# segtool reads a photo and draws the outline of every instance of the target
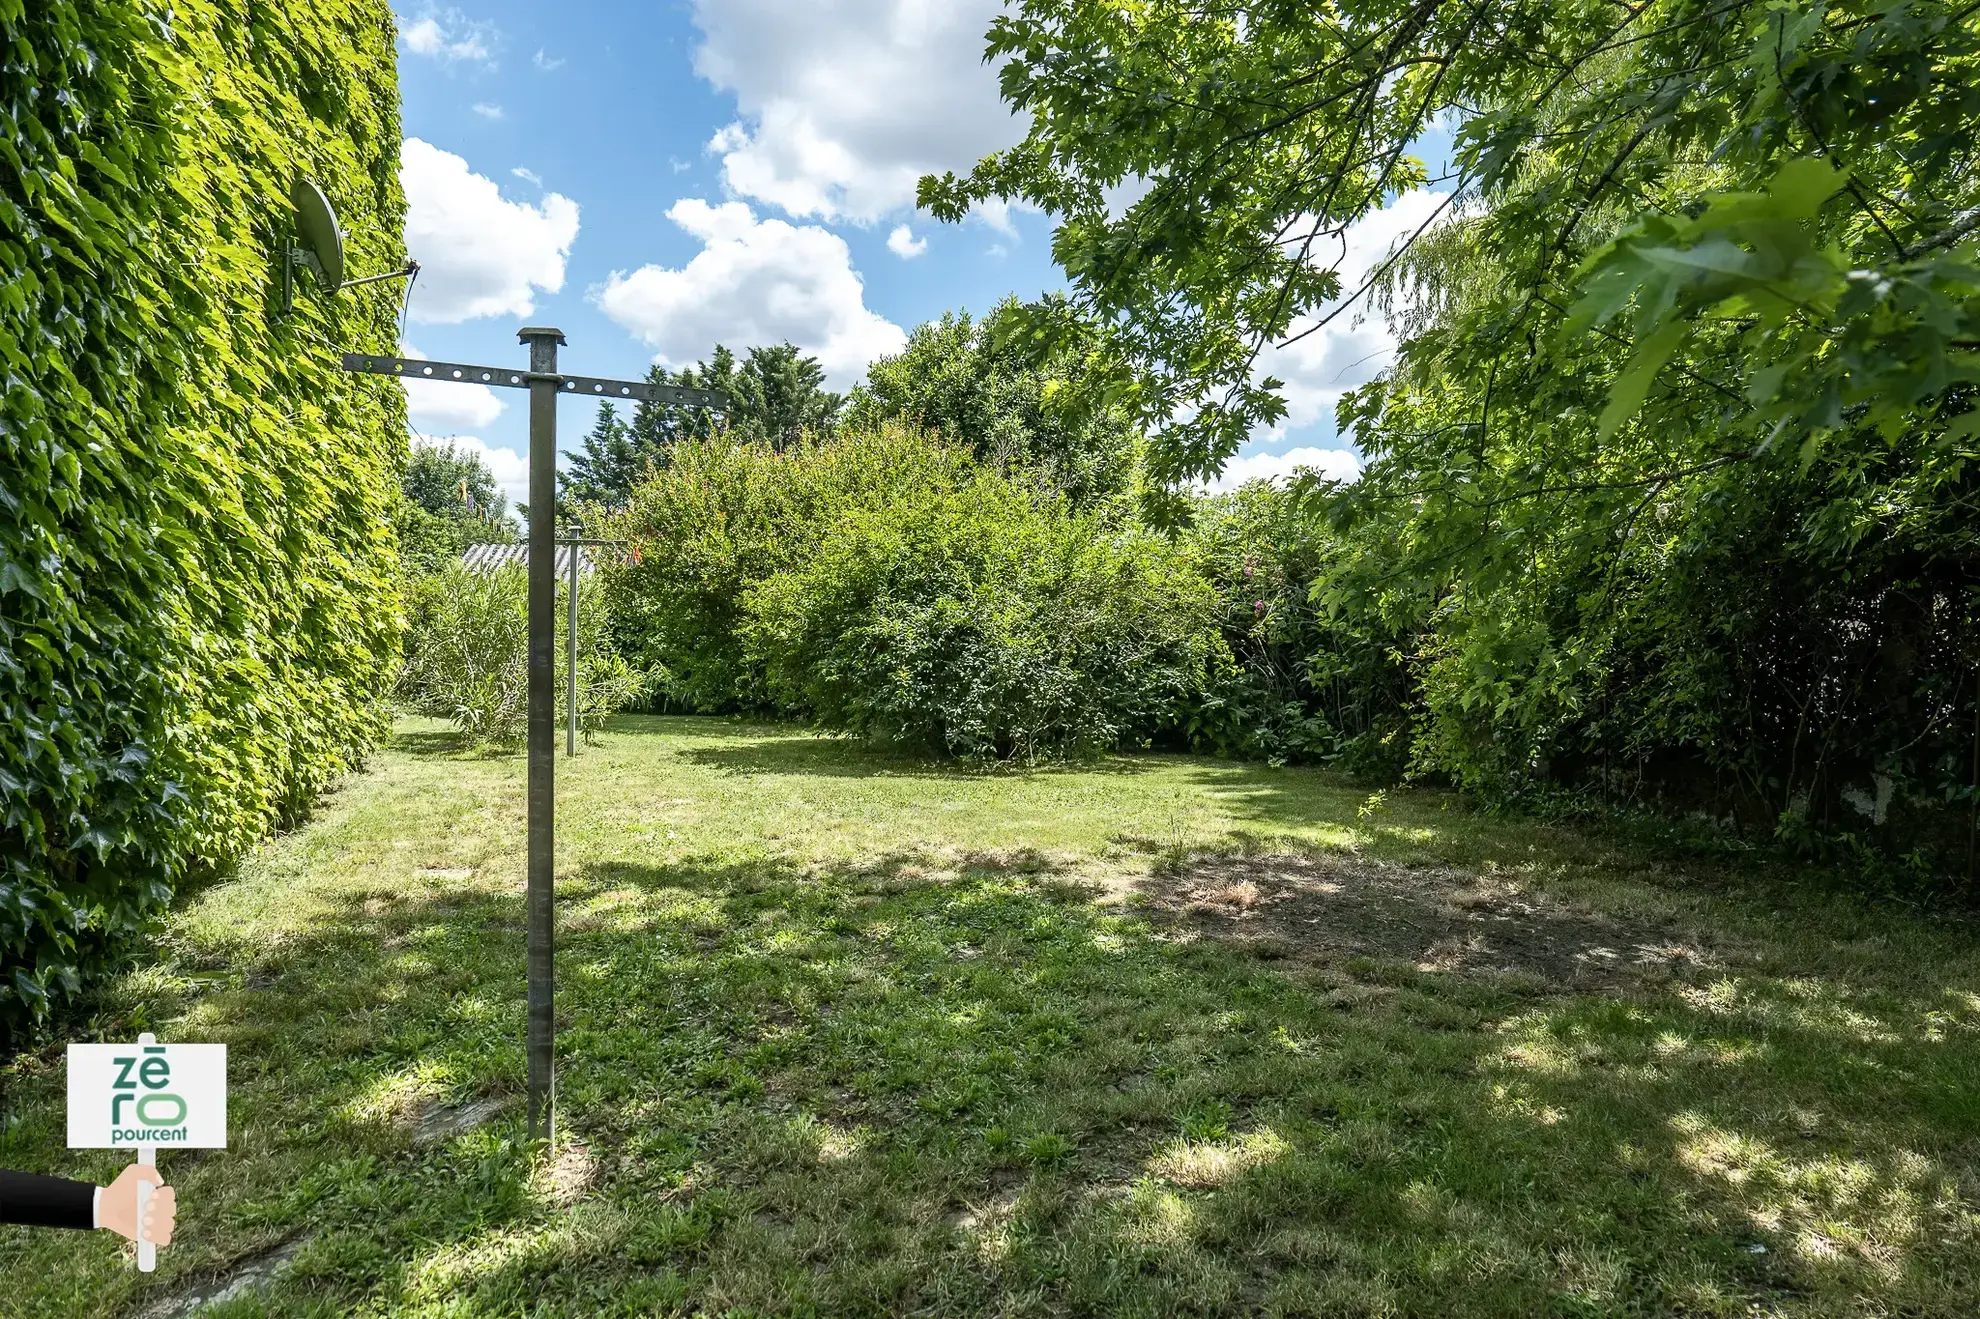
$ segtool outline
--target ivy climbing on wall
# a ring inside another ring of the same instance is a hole
[[[293,218],[286,198],[298,171],[320,181],[348,229],[352,271],[382,271],[403,260],[394,23],[386,0],[0,0],[0,439],[0,1037],[22,1030],[73,995],[146,928],[185,877],[224,864],[302,810],[333,776],[356,765],[378,737],[400,630],[390,507],[406,435],[400,392],[339,373],[334,346],[387,347],[396,343],[397,285],[299,296],[293,315],[282,317],[279,256]]]

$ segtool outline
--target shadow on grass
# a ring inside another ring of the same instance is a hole
[[[423,756],[437,756],[460,752],[466,746],[463,737],[452,729],[442,730],[423,729],[411,730],[400,729],[394,732],[390,742],[392,749],[407,754]]]
[[[1422,849],[1409,838],[1424,831],[1395,824],[1370,829],[1358,814],[1370,791],[1331,771],[1309,768],[1282,768],[1165,753],[1123,754],[1060,763],[972,765],[910,751],[872,746],[841,737],[791,732],[786,726],[737,726],[714,721],[683,721],[674,727],[720,743],[685,747],[680,755],[691,763],[734,775],[783,775],[859,780],[887,778],[953,782],[1003,778],[1050,779],[1075,776],[1139,776],[1161,771],[1175,776],[1179,793],[1205,793],[1249,829],[1263,836],[1320,829],[1359,830],[1374,837],[1378,851],[1408,853]],[[1441,795],[1417,792],[1408,825],[1443,814],[1422,809],[1424,803],[1448,804]],[[626,720],[613,730],[634,735],[656,731],[652,722]],[[1150,841],[1125,836],[1120,841],[1131,846]]]
[[[1133,757],[1112,756],[1064,763],[1027,764],[1003,762],[978,765],[907,750],[874,746],[831,735],[793,735],[781,732],[755,737],[738,737],[730,746],[690,748],[683,753],[685,760],[729,773],[755,775],[795,775],[835,778],[908,778],[944,781],[977,780],[1001,775],[1128,774],[1143,772],[1148,764]]]
[[[1954,1316],[1980,1305],[1974,1170],[1980,1119],[1980,997],[1969,983],[1909,992],[1868,964],[1854,981],[1743,974],[1571,997],[1488,964],[1425,968],[1371,934],[1312,957],[1272,961],[1093,903],[1042,857],[978,858],[958,869],[904,854],[840,868],[780,863],[591,864],[563,882],[559,963],[561,1158],[530,1176],[507,1123],[424,1151],[411,1144],[410,1096],[514,1092],[521,1078],[523,907],[513,892],[353,893],[314,930],[264,951],[236,985],[201,1000],[190,1020],[233,1049],[238,1150],[188,1167],[183,1272],[307,1231],[314,1240],[273,1293],[228,1308],[227,1317],[306,1313],[591,1314],[1374,1313],[1437,1315],[1842,1313],[1863,1296],[1894,1312]]]
[[[784,733],[757,737],[738,736],[725,745],[690,747],[680,754],[691,763],[734,775],[795,775],[841,779],[861,779],[887,777],[953,781],[981,777],[985,772],[959,764],[904,752],[866,746],[836,738]]]
[[[1694,934],[1572,906],[1495,874],[1442,867],[1394,866],[1350,855],[1204,854],[1165,860],[1133,884],[1150,915],[1192,935],[1202,934],[1259,956],[1325,963],[1343,958],[1383,958],[1420,971],[1509,978],[1515,983],[1587,991],[1624,991],[1665,983],[1677,976],[1697,980],[1723,971],[1723,959]]]
[[[398,729],[393,734],[388,744],[393,751],[419,757],[456,757],[486,760],[495,760],[520,756],[524,751],[524,744],[499,742],[473,743],[463,734],[451,729]]]

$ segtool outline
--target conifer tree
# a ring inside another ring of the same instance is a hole
[[[595,425],[561,477],[561,501],[569,510],[584,502],[620,508],[650,467],[666,467],[672,447],[681,439],[711,435],[725,426],[741,438],[784,449],[806,434],[827,435],[834,429],[845,398],[823,389],[824,371],[816,358],[804,354],[792,343],[753,348],[743,360],[725,346],[717,344],[709,360],[673,372],[658,363],[647,372],[647,383],[717,390],[731,401],[726,415],[706,408],[642,400],[627,421],[610,402],[602,404]]]

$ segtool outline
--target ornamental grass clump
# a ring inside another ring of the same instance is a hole
[[[478,572],[455,563],[413,583],[407,595],[412,626],[399,686],[400,698],[418,712],[449,719],[465,743],[474,746],[517,743],[526,735],[528,714],[527,569],[519,565]],[[577,640],[578,724],[587,739],[593,739],[606,719],[639,698],[651,679],[611,648],[609,610],[601,594],[587,583],[580,585]],[[566,652],[564,634],[568,583],[559,580],[555,616],[557,631],[555,690],[557,723],[561,728],[567,718]]]

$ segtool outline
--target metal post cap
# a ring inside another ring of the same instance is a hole
[[[518,331],[519,341],[524,343],[543,338],[554,338],[559,345],[567,346],[568,341],[561,330],[553,327],[525,327]]]

